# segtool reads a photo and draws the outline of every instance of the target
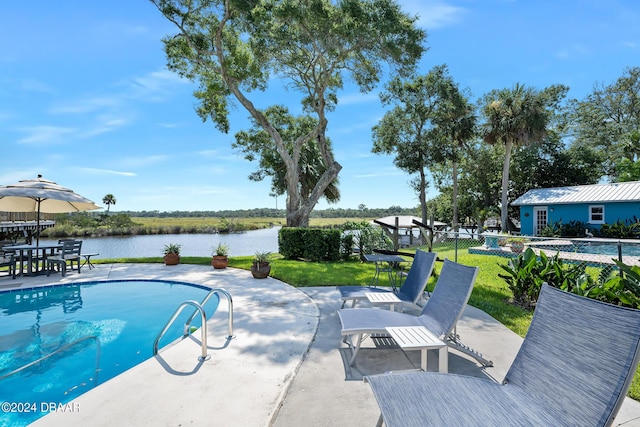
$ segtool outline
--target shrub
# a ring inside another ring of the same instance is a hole
[[[540,230],[539,234],[543,237],[560,237],[562,233],[562,222],[560,219],[560,221],[548,223],[544,228]]]
[[[617,274],[614,270],[609,270],[609,275],[606,277],[601,277],[597,282],[590,277],[587,277],[572,289],[568,289],[568,291],[587,297],[614,304],[638,309],[640,306],[640,267],[636,266],[629,266],[621,262],[614,260],[620,270],[621,274]]]
[[[354,236],[351,234],[343,234],[341,238],[341,258],[344,260],[348,260],[350,257],[353,250],[354,244]]]
[[[359,251],[361,259],[363,254],[373,253],[375,249],[393,249],[392,243],[388,236],[385,235],[382,229],[367,222],[348,222],[343,225],[343,230],[346,231],[353,236],[353,241],[354,245]]]
[[[507,282],[509,289],[514,293],[513,302],[530,309],[535,306],[543,282],[566,291],[605,302],[613,304],[635,308],[640,308],[640,266],[628,266],[621,262],[615,261],[622,273],[618,275],[615,271],[607,270],[609,275],[601,276],[596,280],[587,273],[585,264],[565,265],[557,254],[549,258],[543,251],[538,258],[532,249],[528,248],[524,253],[515,258],[510,259],[506,265],[499,266],[509,274],[497,274]]]
[[[534,307],[537,301],[542,283],[546,282],[552,286],[571,291],[580,280],[584,280],[586,273],[586,266],[582,264],[565,266],[557,253],[555,256],[549,257],[541,250],[539,258],[532,249],[528,248],[525,252],[514,258],[510,259],[506,265],[499,266],[509,274],[498,274],[498,276],[505,280],[509,288],[513,293],[515,303],[529,309]]]
[[[278,239],[279,253],[286,259],[295,259],[302,258],[305,252],[304,247],[304,239],[302,235],[304,228],[285,227],[279,230],[278,235]]]
[[[335,261],[340,259],[341,247],[341,231],[334,229],[324,229],[285,227],[280,230],[278,234],[278,242],[280,254],[287,259],[308,259],[312,261]]]
[[[581,221],[573,220],[566,224],[561,224],[561,233],[562,237],[585,237],[585,231],[589,225]]]
[[[618,238],[636,238],[640,237],[640,222],[634,215],[633,219],[628,219],[624,221],[620,220],[612,224],[603,224],[599,231],[599,235],[603,237]]]

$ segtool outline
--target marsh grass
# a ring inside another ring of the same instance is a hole
[[[132,217],[132,221],[140,226],[152,229],[161,229],[180,228],[186,230],[197,230],[218,229],[225,223],[232,223],[237,225],[244,229],[257,229],[266,228],[274,226],[282,226],[286,224],[286,218],[261,217],[249,218],[229,218],[207,217],[180,217],[176,218],[168,217]],[[374,218],[310,218],[310,226],[319,227],[337,226],[352,221],[369,221]]]

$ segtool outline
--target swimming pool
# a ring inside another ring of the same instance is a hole
[[[603,255],[618,257],[618,243],[597,243],[593,242],[581,243],[576,244],[574,241],[574,251],[578,253],[585,253]],[[640,256],[640,245],[623,242],[621,246],[623,256]]]
[[[602,255],[606,257],[618,257],[618,242],[620,245],[622,256],[628,256],[633,257],[640,256],[640,244],[637,240],[629,241],[622,240],[619,242],[614,240],[602,241],[596,241],[581,239],[550,239],[531,242],[529,245],[544,251],[548,254],[556,252],[570,252],[584,254]]]
[[[151,357],[154,341],[178,306],[185,300],[201,301],[209,292],[209,288],[182,282],[154,280],[117,280],[79,283],[0,292],[0,378],[25,365],[54,352],[58,353],[24,370],[0,380],[0,400],[3,406],[0,415],[0,425],[25,425],[46,414],[48,403],[65,404],[83,393]],[[165,346],[182,336],[182,326],[194,310],[185,309],[161,340],[159,346]],[[215,295],[204,306],[208,319],[217,309],[219,299]],[[196,317],[192,325],[199,326],[201,321]]]

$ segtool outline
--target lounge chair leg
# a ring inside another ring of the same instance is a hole
[[[352,345],[353,353],[352,357],[349,363],[349,366],[353,366],[359,350],[360,348],[363,337],[363,334],[359,334],[358,337],[357,342],[355,346]],[[353,342],[352,339],[351,342]]]
[[[475,350],[465,345],[460,342],[455,338],[449,338],[446,342],[448,346],[455,349],[476,359],[479,363],[485,367],[492,367],[494,363],[490,360],[488,360]]]
[[[376,427],[382,427],[383,423],[383,417],[381,413],[377,422]]]

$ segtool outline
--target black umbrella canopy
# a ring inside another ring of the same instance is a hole
[[[75,212],[100,209],[94,202],[76,193],[70,189],[63,187],[52,181],[47,180],[38,175],[37,179],[22,180],[14,184],[0,186],[0,211],[9,212],[37,212],[37,218],[38,228],[37,232],[39,237],[39,224],[41,212],[50,213],[62,213]]]

